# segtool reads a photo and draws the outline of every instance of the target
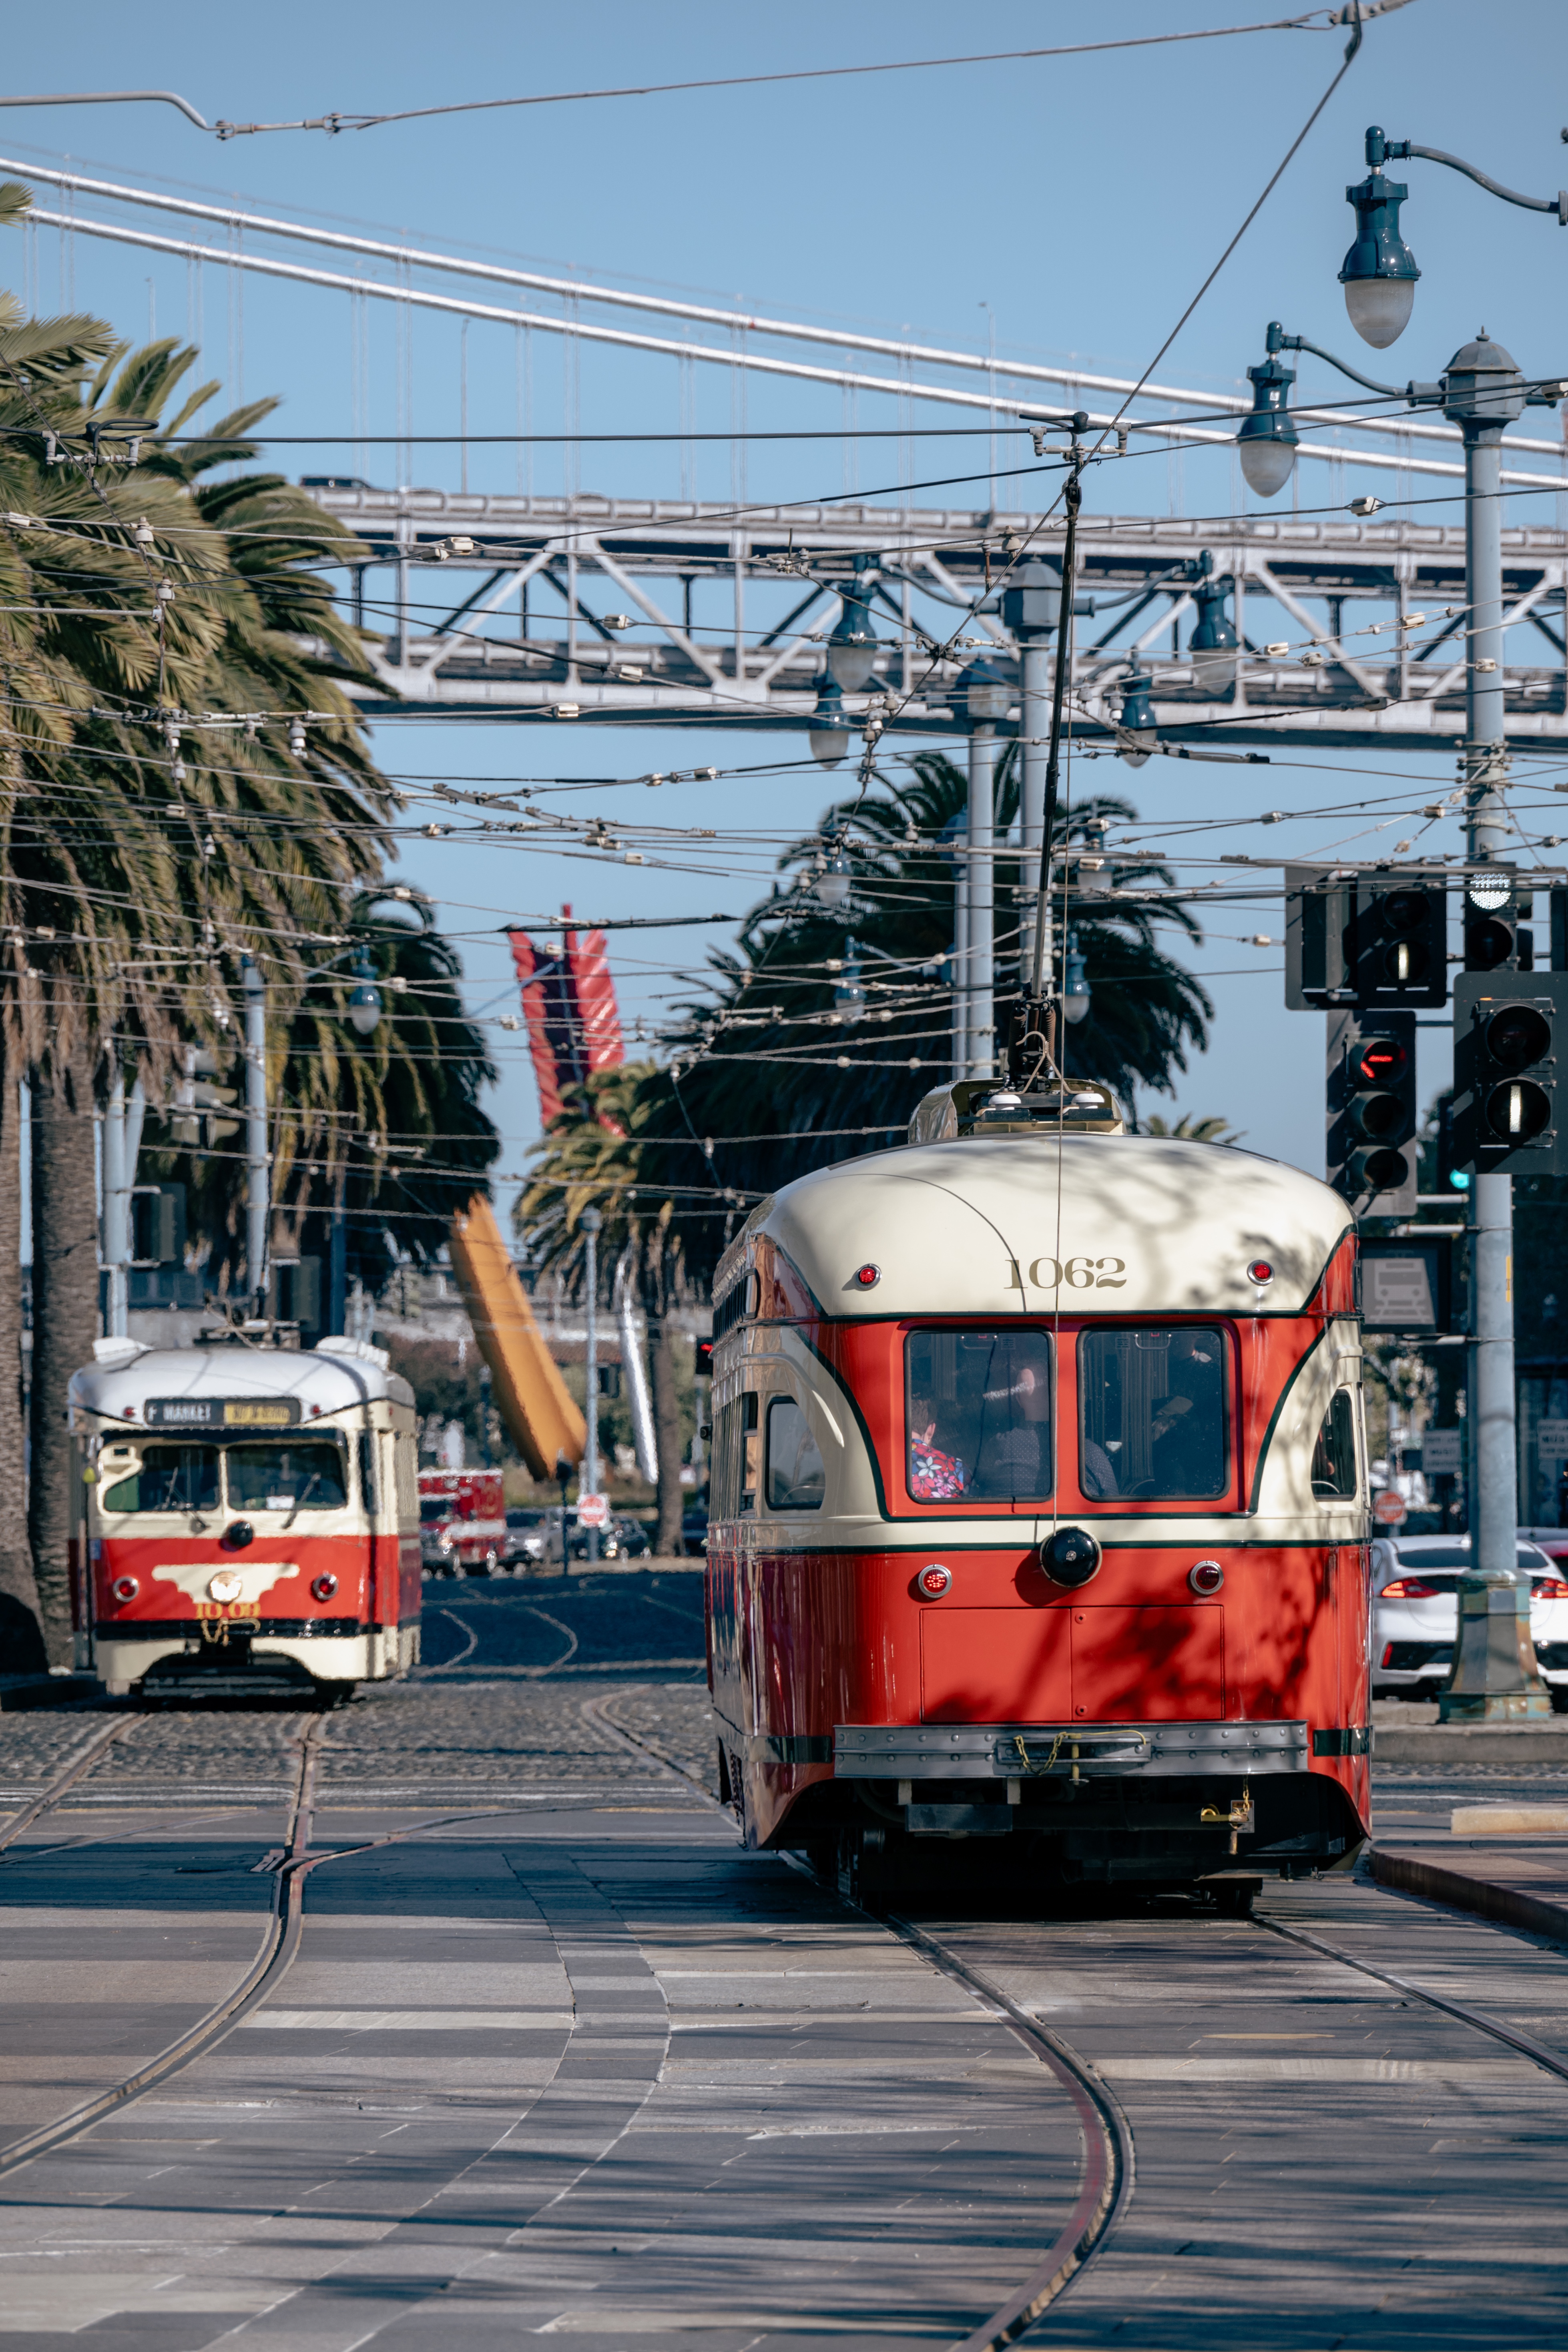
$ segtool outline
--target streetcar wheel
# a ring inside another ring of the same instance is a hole
[[[1549,1686],[1553,1711],[1560,1714],[1568,1714],[1568,1686],[1553,1685]]]
[[[1214,1901],[1222,1916],[1243,1918],[1249,1916],[1257,1890],[1247,1883],[1222,1884],[1213,1890]]]

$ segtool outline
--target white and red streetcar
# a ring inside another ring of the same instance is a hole
[[[405,1674],[418,1660],[421,1579],[415,1399],[381,1349],[335,1338],[307,1352],[233,1342],[158,1351],[121,1339],[98,1342],[93,1365],[75,1374],[69,1389],[78,1517],[72,1541],[73,1608],[79,1664],[99,1674],[111,1694],[164,1697],[277,1689],[328,1692]]]
[[[908,1146],[813,1173],[759,1206],[721,1264],[715,1286],[714,1435],[707,1576],[710,1677],[725,1785],[751,1843],[837,1850],[869,1890],[963,1840],[1037,1882],[1116,1881],[1208,1892],[1239,1907],[1265,1872],[1293,1874],[1342,1861],[1367,1833],[1369,1549],[1352,1223],[1341,1198],[1314,1178],[1239,1150],[1126,1134],[1105,1089],[1023,1100],[1004,1087],[961,1085],[926,1097]]]

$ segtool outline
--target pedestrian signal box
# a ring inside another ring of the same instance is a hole
[[[1439,1007],[1447,1002],[1447,890],[1445,877],[1423,873],[1286,866],[1286,1003],[1291,1010],[1340,1005],[1364,1010]]]
[[[1414,1213],[1417,1192],[1415,1014],[1397,1012],[1372,1015],[1331,1011],[1327,1019],[1326,1091],[1326,1171],[1328,1182],[1350,1202],[1357,1215]]]
[[[1475,1173],[1568,1173],[1568,1154],[1557,1092],[1559,1040],[1568,1038],[1568,973],[1500,971],[1489,974],[1465,972],[1455,982],[1454,1165]]]
[[[1525,926],[1531,912],[1531,891],[1520,887],[1510,868],[1470,874],[1466,882],[1463,904],[1463,952],[1467,972],[1529,971],[1534,968],[1534,933]]]

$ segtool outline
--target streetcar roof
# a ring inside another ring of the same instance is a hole
[[[389,1369],[384,1352],[354,1343],[353,1352],[250,1349],[228,1345],[179,1349],[109,1349],[100,1342],[101,1359],[73,1375],[68,1394],[74,1406],[107,1418],[145,1425],[148,1400],[176,1400],[192,1406],[209,1400],[256,1402],[297,1400],[301,1423],[380,1401],[413,1405],[413,1392],[407,1382]],[[250,1434],[268,1433],[258,1426]]]
[[[1141,1136],[1039,1137],[1010,1135],[963,1139],[878,1153],[816,1171],[784,1188],[754,1213],[715,1284],[717,1297],[728,1288],[748,1235],[770,1235],[795,1265],[826,1314],[868,1318],[907,1314],[1044,1313],[1059,1304],[1073,1314],[1300,1312],[1352,1221],[1346,1202],[1323,1182],[1290,1167],[1232,1147]],[[1261,1291],[1247,1271],[1259,1259],[1273,1269]],[[875,1267],[875,1283],[859,1284],[860,1267]]]

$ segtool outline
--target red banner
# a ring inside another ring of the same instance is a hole
[[[522,1006],[539,1089],[542,1118],[546,1125],[563,1112],[564,1090],[580,1084],[595,1071],[620,1066],[625,1060],[624,1043],[603,931],[566,929],[559,947],[540,945],[520,929],[508,931],[521,987]]]

